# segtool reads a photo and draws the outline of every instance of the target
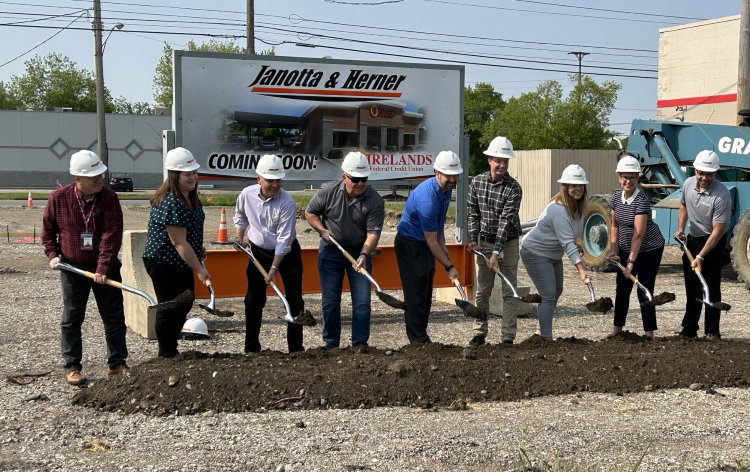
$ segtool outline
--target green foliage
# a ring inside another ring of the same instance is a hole
[[[154,100],[157,106],[167,108],[171,108],[173,104],[173,49],[165,42],[163,49],[163,53],[156,66],[153,82]],[[220,41],[216,39],[212,38],[210,40],[197,46],[194,41],[190,40],[187,44],[186,50],[191,51],[212,52],[238,54],[244,54],[246,50],[233,40]],[[275,51],[273,47],[271,49],[258,53],[262,55],[275,55]]]
[[[14,110],[20,108],[20,103],[14,93],[10,90],[9,86],[2,81],[0,81],[0,109],[5,110]]]
[[[74,111],[87,112],[96,112],[96,84],[94,72],[79,67],[66,56],[56,53],[51,53],[43,57],[37,55],[25,62],[26,70],[22,76],[13,75],[5,87],[9,92],[10,102],[15,108],[27,110],[44,110],[46,106],[65,107],[71,107]],[[104,92],[105,100],[105,108],[107,112],[115,111],[109,91],[105,88]]]
[[[123,114],[153,114],[153,109],[148,102],[130,102],[125,97],[121,96],[113,100],[114,113]]]
[[[498,117],[487,127],[483,136],[486,142],[498,135],[507,136],[517,150],[540,149],[601,149],[612,148],[611,138],[617,133],[607,130],[609,123],[609,117],[614,107],[621,84],[609,80],[599,84],[589,77],[584,76],[581,84],[574,87],[567,98],[563,97],[562,87],[559,82],[552,80],[541,83],[535,92],[530,92],[509,100]],[[572,75],[571,80],[577,82],[577,77]]]
[[[464,134],[469,137],[470,144],[469,165],[469,171],[472,176],[489,170],[489,165],[486,157],[482,152],[494,135],[487,140],[484,136],[488,125],[499,116],[505,105],[502,94],[495,91],[492,85],[487,83],[476,83],[474,88],[467,86],[464,90]]]

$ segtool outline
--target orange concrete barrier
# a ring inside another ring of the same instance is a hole
[[[233,250],[209,250],[206,266],[213,279],[215,295],[220,298],[237,297],[245,297],[247,290],[247,280],[245,274],[249,259],[246,255]],[[381,252],[381,256],[372,256],[372,276],[384,290],[398,290],[402,287],[393,245],[377,247]],[[451,260],[459,272],[461,284],[468,288],[466,292],[470,293],[473,285],[473,256],[466,251],[466,245],[456,244],[447,244]],[[303,294],[320,293],[320,284],[317,267],[318,247],[302,247],[303,275]],[[433,283],[435,288],[454,287],[438,262]],[[210,297],[206,288],[195,276],[196,298],[204,299]],[[345,276],[343,291],[349,291],[348,282]],[[283,281],[279,275],[278,284],[283,292]],[[267,291],[268,295],[275,295],[270,286]],[[250,270],[258,270],[253,266]]]

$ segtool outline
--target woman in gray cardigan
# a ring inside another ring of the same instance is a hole
[[[560,191],[545,208],[539,216],[536,226],[523,238],[520,256],[529,275],[542,299],[538,309],[538,322],[536,334],[551,340],[552,336],[552,319],[557,302],[563,291],[563,256],[565,252],[578,271],[580,280],[585,283],[588,276],[582,262],[575,240],[581,233],[583,228],[582,216],[586,208],[587,194],[585,171],[579,166],[574,164],[567,167],[558,181],[561,185]]]

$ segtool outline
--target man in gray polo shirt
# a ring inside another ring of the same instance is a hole
[[[370,331],[371,297],[370,281],[356,270],[363,267],[369,272],[372,267],[371,254],[377,247],[384,220],[384,201],[378,193],[366,185],[370,172],[367,157],[359,152],[350,152],[342,162],[342,180],[328,183],[313,196],[305,211],[305,219],[321,236],[318,261],[318,269],[321,285],[323,320],[323,339],[326,348],[339,348],[341,329],[341,297],[344,272],[348,278],[352,301],[352,346],[367,345]],[[329,232],[356,261],[356,266],[349,263],[345,257],[326,237]]]
[[[731,215],[731,196],[726,186],[715,179],[716,173],[719,169],[719,157],[714,151],[704,150],[699,153],[694,162],[696,175],[687,179],[683,185],[678,216],[678,229],[674,236],[686,241],[686,246],[695,257],[691,265],[687,255],[683,255],[683,268],[687,300],[680,336],[695,338],[698,332],[702,303],[696,300],[696,294],[702,293],[702,286],[693,269],[700,269],[708,286],[711,301],[715,303],[721,301],[720,283],[723,252],[726,245],[726,234]],[[704,331],[707,337],[720,338],[720,310],[706,306]],[[684,230],[689,220],[689,233],[686,240]]]

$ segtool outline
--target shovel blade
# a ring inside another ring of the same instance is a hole
[[[588,310],[595,312],[606,313],[613,308],[613,304],[612,299],[608,297],[604,297],[592,302],[588,303],[585,305]]]
[[[392,296],[381,291],[376,291],[375,293],[380,300],[387,305],[393,308],[400,309],[405,311],[408,310],[408,306],[405,302],[398,299]]]
[[[466,316],[477,319],[482,321],[487,320],[488,316],[486,311],[478,308],[470,303],[470,302],[459,299],[455,299],[456,305],[460,307]]]
[[[186,304],[193,303],[194,299],[194,294],[192,290],[188,289],[171,301],[164,302],[154,305],[157,309],[167,309],[172,308]]]

